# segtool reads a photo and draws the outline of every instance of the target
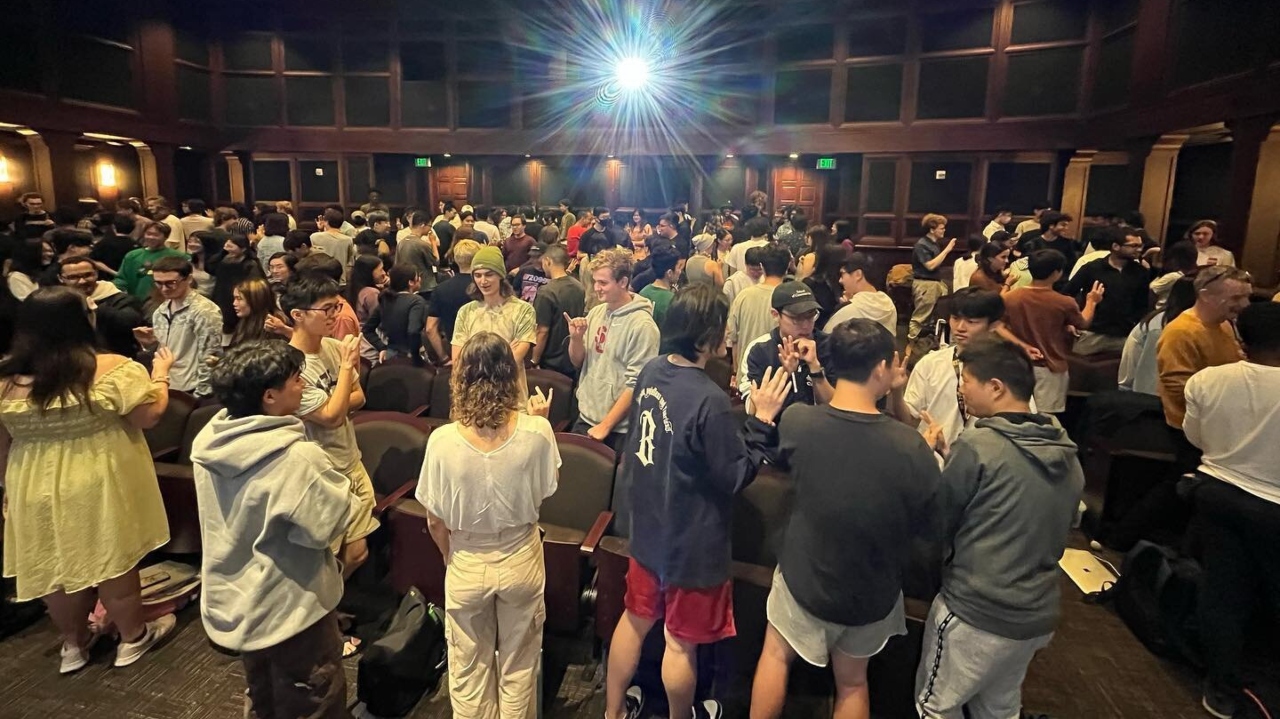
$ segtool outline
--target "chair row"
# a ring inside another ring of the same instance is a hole
[[[373,368],[360,378],[366,397],[365,411],[388,411],[447,420],[449,416],[451,403],[450,386],[451,369],[447,367],[415,366],[406,362],[388,362]],[[573,379],[557,372],[540,369],[526,369],[528,392],[538,389],[553,399],[548,418],[556,431],[566,431],[576,415]]]

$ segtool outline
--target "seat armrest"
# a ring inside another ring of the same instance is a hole
[[[584,554],[589,555],[593,554],[614,516],[614,513],[610,511],[603,511],[599,515],[589,530],[581,546],[580,551]]]
[[[417,485],[417,480],[410,480],[376,502],[373,512],[376,516],[384,513],[391,506],[415,490]]]
[[[180,447],[175,446],[173,447],[167,447],[151,452],[151,456],[154,462],[170,462],[177,457],[180,452]]]
[[[426,416],[430,409],[430,404],[423,404],[414,409],[409,412],[410,415],[416,417],[422,417]]]
[[[190,465],[162,462],[155,462],[154,466],[158,479],[169,479],[194,480],[193,470]]]

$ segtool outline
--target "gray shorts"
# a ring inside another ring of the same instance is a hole
[[[907,634],[902,594],[886,617],[869,624],[858,626],[845,626],[825,621],[811,615],[798,604],[787,586],[779,569],[775,569],[770,593],[767,602],[767,619],[800,657],[810,664],[821,667],[827,666],[831,651],[835,650],[854,658],[868,658],[880,652],[892,636]]]

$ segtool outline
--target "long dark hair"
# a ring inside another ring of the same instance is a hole
[[[814,268],[811,277],[816,282],[825,283],[837,297],[841,294],[842,289],[839,283],[840,269],[850,253],[844,244],[830,244],[818,251],[816,255]]]
[[[241,282],[234,289],[250,307],[250,314],[244,318],[238,318],[230,342],[229,346],[237,346],[248,341],[268,339],[276,337],[265,329],[265,322],[268,316],[275,316],[283,321],[284,317],[278,308],[277,299],[274,291],[266,280],[258,277],[252,277]]]
[[[991,261],[1009,249],[1001,243],[993,242],[988,242],[980,249],[977,261],[978,269],[991,279],[999,283],[1003,283],[1005,278],[1002,272],[995,271],[991,266]]]
[[[231,242],[242,249],[244,253],[240,261],[257,261],[257,254],[254,246],[244,234],[231,234],[228,239]]]
[[[1168,245],[1162,259],[1162,271],[1166,273],[1178,271],[1185,274],[1194,272],[1198,265],[1198,250],[1193,242],[1189,240],[1182,240]]]
[[[347,287],[347,300],[353,307],[357,306],[360,293],[365,287],[376,287],[374,276],[378,267],[382,265],[382,261],[377,255],[360,255],[355,258],[352,266]]]
[[[82,407],[90,407],[88,395],[96,370],[96,337],[85,299],[81,294],[67,287],[53,286],[36,290],[23,301],[18,312],[11,354],[0,363],[0,380],[11,383],[4,390],[6,394],[13,388],[13,379],[18,376],[33,376],[30,399],[43,413],[57,400],[75,399]]]

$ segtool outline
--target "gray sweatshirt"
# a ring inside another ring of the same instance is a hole
[[[207,634],[214,643],[235,651],[253,651],[271,647],[293,637],[335,609],[343,593],[343,581],[331,544],[339,540],[360,506],[345,476],[335,470],[323,449],[305,438],[302,421],[295,417],[252,416],[232,419],[224,408],[195,438],[192,454],[203,541],[201,614]]]
[[[1058,566],[1085,482],[1075,446],[1055,419],[1045,414],[1008,414],[984,418],[962,433],[952,449],[939,484],[937,499],[945,560],[941,593],[949,608],[965,623],[1002,637],[1021,640],[1042,636],[1054,631],[1060,614]]]
[[[615,311],[609,312],[605,304],[596,305],[587,313],[588,326],[584,341],[585,358],[582,366],[576,395],[581,419],[592,426],[602,421],[623,391],[634,388],[641,369],[659,353],[660,332],[653,318],[653,306],[649,299],[633,293],[632,300]],[[623,420],[613,428],[613,432],[626,432],[628,419],[625,415]]]

